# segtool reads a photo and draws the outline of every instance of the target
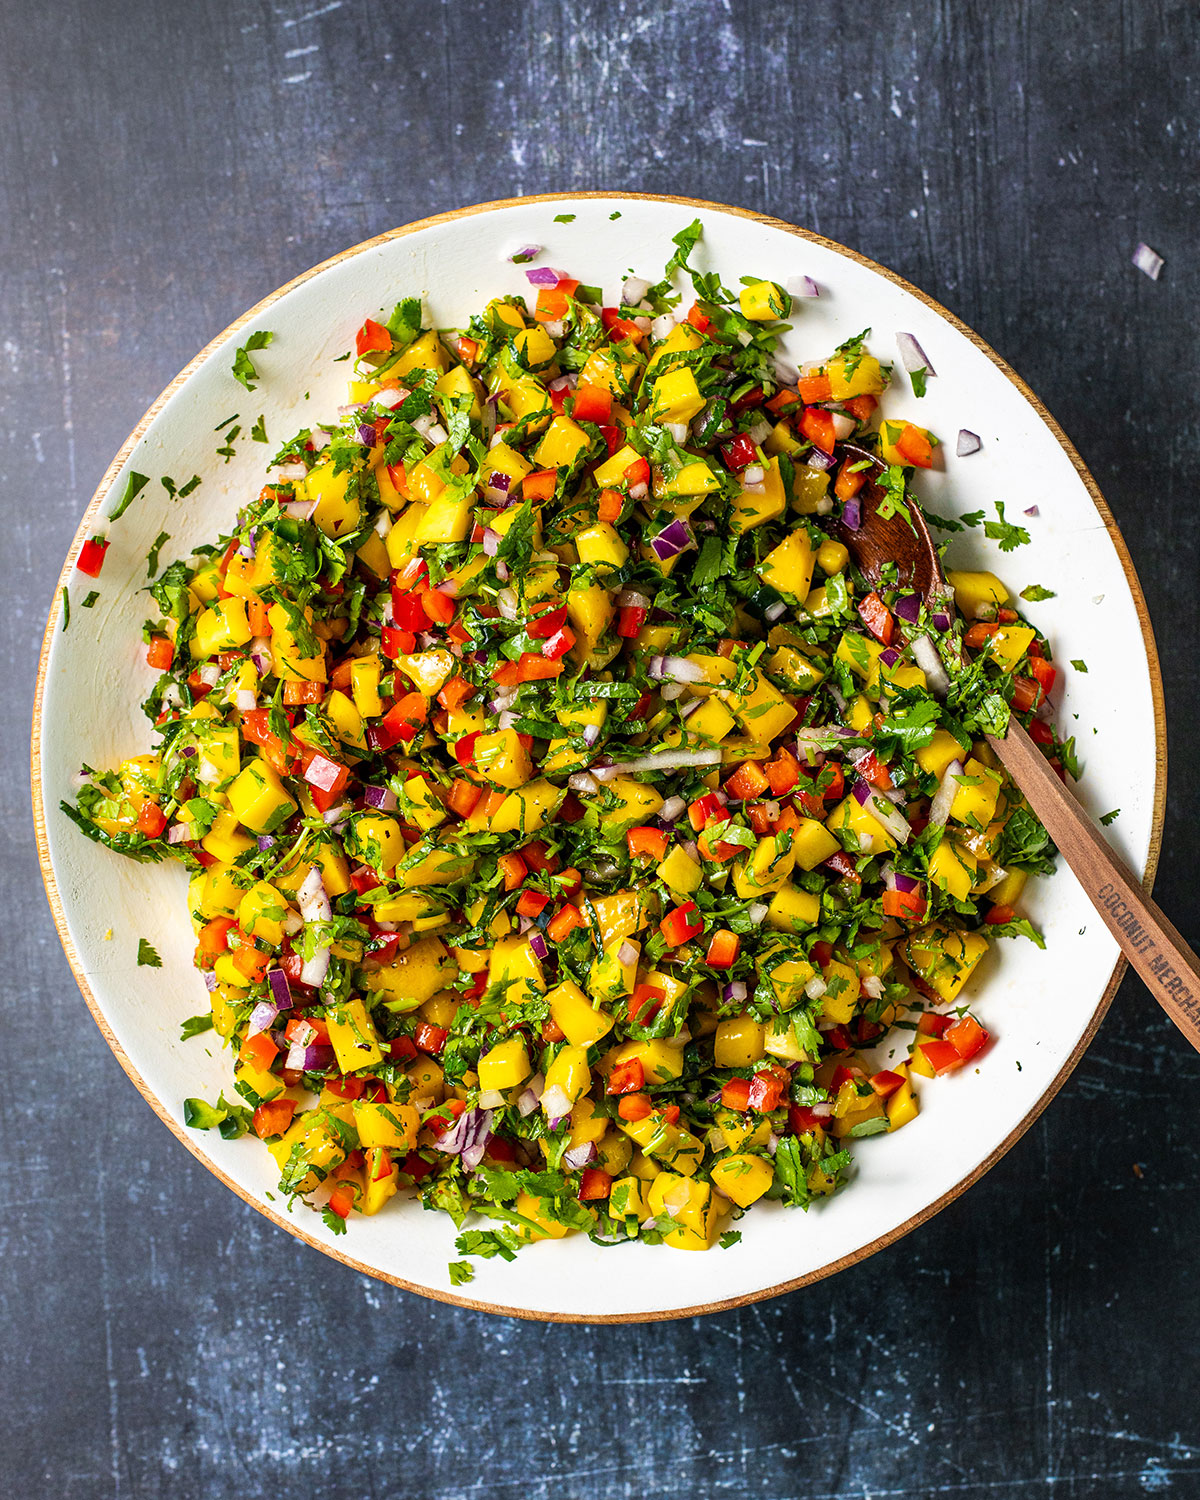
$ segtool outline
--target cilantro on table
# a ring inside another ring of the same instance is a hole
[[[157,968],[162,968],[161,958],[149,940],[143,937],[139,939],[137,954],[137,966],[147,966]]]
[[[1056,597],[1056,593],[1037,584],[1031,584],[1021,591],[1019,597],[1027,602],[1038,602]]]
[[[1030,540],[1029,532],[1022,527],[1005,521],[1005,502],[996,501],[995,506],[998,519],[994,521],[986,521],[984,525],[984,533],[988,538],[998,541],[1001,552],[1010,552],[1020,545],[1028,544]]]
[[[127,479],[125,487],[116,506],[109,514],[108,520],[116,521],[126,512],[133,501],[141,492],[149,482],[148,476],[131,471]]]

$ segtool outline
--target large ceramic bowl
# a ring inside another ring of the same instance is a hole
[[[160,530],[171,533],[166,558],[229,528],[240,501],[260,488],[268,448],[241,439],[231,463],[216,455],[215,427],[236,411],[245,434],[261,411],[273,443],[343,403],[347,365],[337,362],[361,322],[405,295],[421,295],[435,324],[457,325],[491,296],[526,289],[523,272],[506,258],[528,241],[546,246],[541,261],[615,294],[628,270],[655,277],[671,251],[671,237],[698,215],[705,225],[700,260],[734,283],[746,271],[782,282],[803,273],[819,283],[821,297],[798,303],[787,347],[793,358],[816,358],[867,326],[873,349],[894,360],[896,331],[914,333],[938,372],[919,402],[901,377],[888,407],[948,439],[942,469],[919,477],[924,498],[944,514],[986,508],[1001,499],[1032,541],[1004,557],[974,529],[955,541],[953,561],[996,568],[1017,590],[1036,581],[1056,596],[1030,608],[1063,659],[1085,658],[1088,675],[1066,668],[1061,717],[1077,736],[1086,771],[1080,795],[1095,814],[1122,809],[1108,835],[1131,865],[1153,874],[1166,790],[1160,678],[1141,591],[1123,541],[1095,484],[1058,427],[1018,378],[967,327],[893,274],[828,241],[764,216],[691,200],[584,194],[500,202],[433,218],[380,236],[303,275],[253,309],[205,349],[156,401],[113,461],[83,519],[61,579],[77,608],[64,635],[56,597],[43,649],[33,732],[33,799],[45,884],[66,954],[96,1021],[137,1088],[179,1140],[226,1184],[280,1227],[348,1265],[422,1294],[476,1308],[558,1320],[643,1320],[717,1309],[776,1294],[853,1264],[914,1228],[971,1184],[1018,1139],[1064,1081],[1099,1024],[1123,969],[1117,948],[1068,870],[1031,884],[1026,906],[1047,937],[1046,952],[1013,940],[996,944],[971,983],[970,1000],[996,1039],[978,1066],[923,1087],[920,1118],[901,1132],[860,1142],[850,1190],[806,1213],[761,1205],[742,1221],[738,1246],[698,1255],[639,1245],[603,1250],[580,1236],[530,1247],[512,1263],[481,1261],[467,1295],[451,1291],[446,1265],[456,1257],[450,1220],[400,1200],[335,1240],[310,1211],[283,1212],[266,1152],[253,1138],[231,1142],[183,1126],[182,1099],[228,1087],[228,1061],[207,1037],[181,1043],[180,1021],[205,1007],[205,989],[192,967],[183,870],[128,863],[84,839],[58,809],[83,761],[101,767],[147,747],[148,727],[137,709],[151,682],[140,646],[147,550]],[[77,607],[92,582],[74,571],[75,556],[134,469],[153,480],[115,526],[94,609]],[[262,382],[252,396],[230,378],[234,350],[256,328],[274,330],[274,342],[256,358]],[[171,501],[157,477],[204,479],[187,500]],[[984,440],[980,453],[956,459],[954,436],[965,426]],[[136,966],[140,936],[162,953],[162,969]]]

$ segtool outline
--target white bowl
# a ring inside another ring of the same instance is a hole
[[[480,1261],[466,1295],[451,1291],[446,1265],[456,1257],[451,1221],[400,1200],[335,1239],[308,1209],[284,1212],[262,1144],[187,1130],[181,1118],[185,1095],[213,1097],[231,1081],[228,1060],[208,1036],[181,1043],[180,1021],[206,1008],[206,992],[192,965],[183,869],[137,866],[85,840],[59,810],[83,762],[102,767],[148,747],[148,727],[137,706],[153,682],[140,647],[147,551],[160,530],[172,533],[163,561],[229,528],[239,502],[262,485],[264,462],[283,438],[345,402],[346,363],[337,363],[360,323],[404,295],[422,295],[435,323],[455,326],[492,296],[527,289],[523,272],[506,258],[527,241],[546,246],[540,261],[605,288],[611,302],[629,269],[656,278],[671,249],[671,237],[698,215],[705,225],[698,261],[733,283],[749,272],[782,282],[804,273],[820,284],[820,298],[798,302],[787,350],[795,361],[817,357],[869,325],[873,352],[895,361],[895,331],[915,334],[938,373],[919,402],[901,375],[886,406],[940,434],[945,468],[919,477],[922,496],[941,513],[987,509],[999,498],[1033,540],[1005,557],[975,529],[955,541],[955,561],[992,567],[1017,589],[1039,582],[1057,595],[1030,608],[1063,661],[1086,659],[1087,676],[1066,666],[1060,722],[1075,731],[1086,770],[1080,795],[1095,815],[1121,808],[1108,836],[1132,866],[1153,875],[1162,823],[1166,764],[1160,676],[1141,591],[1122,538],[1094,482],[1057,426],[1019,379],[967,328],[912,287],[851,251],[770,218],[690,200],[609,195],[564,195],[483,205],[393,231],[347,251],[267,298],[206,348],[156,401],[114,460],[82,521],[61,579],[75,604],[67,635],[55,599],[42,656],[33,734],[33,798],[44,878],[61,939],[84,996],[118,1059],[165,1124],[225,1183],[283,1228],[349,1265],[411,1290],[466,1306],[557,1320],[648,1320],[727,1307],[778,1293],[854,1263],[915,1227],[973,1182],[1016,1141],[1061,1085],[1096,1029],[1123,971],[1117,948],[1068,870],[1032,883],[1024,906],[1047,935],[1045,953],[1022,941],[998,942],[971,983],[970,1000],[995,1039],[978,1066],[923,1086],[920,1117],[901,1132],[860,1142],[850,1189],[807,1213],[761,1205],[740,1222],[741,1244],[697,1256],[642,1244],[603,1250],[579,1236],[526,1249],[514,1263]],[[115,526],[93,610],[78,607],[93,582],[74,572],[75,556],[135,469],[153,480]],[[231,379],[233,352],[253,328],[273,329],[274,343],[255,357],[262,381],[252,395]],[[236,411],[244,432],[232,462],[221,461],[214,428]],[[187,500],[171,502],[157,477],[183,482],[196,472],[204,482]],[[955,435],[965,426],[983,438],[979,454],[955,459]],[[142,935],[163,955],[162,970],[135,964]],[[261,412],[273,447],[246,440]]]

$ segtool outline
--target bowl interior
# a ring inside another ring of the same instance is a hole
[[[1086,772],[1079,795],[1094,815],[1121,809],[1108,837],[1139,872],[1156,855],[1163,794],[1160,689],[1142,597],[1115,526],[1093,498],[1077,460],[1007,370],[946,314],[891,276],[831,244],[754,215],[671,200],[599,196],[512,202],[435,219],[362,245],[276,294],[219,339],[170,387],[115,462],[82,524],[75,545],[93,532],[134,469],[152,479],[111,534],[96,607],[74,610],[68,634],[52,613],[35,720],[34,799],[47,886],[66,950],[95,1017],[143,1093],[196,1156],[274,1221],[361,1269],[441,1298],[530,1315],[563,1318],[648,1318],[749,1299],[854,1261],[934,1211],[1017,1137],[1081,1051],[1114,987],[1118,951],[1069,871],[1031,882],[1025,908],[1047,936],[1045,953],[1026,942],[998,942],[971,983],[970,998],[995,1040],[977,1068],[926,1085],[919,1119],[901,1132],[860,1142],[850,1189],[806,1214],[763,1205],[740,1222],[741,1244],[696,1256],[639,1245],[604,1250],[577,1236],[527,1249],[515,1262],[477,1261],[469,1298],[449,1292],[455,1233],[448,1219],[397,1202],[335,1241],[316,1214],[281,1212],[266,1154],[255,1140],[227,1141],[182,1126],[182,1099],[227,1088],[230,1069],[210,1034],[182,1044],[180,1022],[207,1008],[205,988],[192,967],[183,870],[136,866],[84,840],[58,809],[82,763],[103,766],[149,747],[148,726],[137,707],[153,681],[139,648],[141,623],[155,608],[145,593],[147,549],[166,530],[163,563],[228,527],[241,498],[262,486],[264,463],[283,439],[344,403],[347,366],[339,362],[360,322],[406,295],[422,295],[434,323],[455,326],[490,297],[527,288],[522,270],[506,258],[523,243],[546,247],[538,261],[604,287],[610,303],[629,272],[657,279],[673,235],[699,215],[705,231],[696,262],[732,283],[749,272],[783,282],[804,273],[820,284],[821,297],[797,303],[786,351],[795,362],[817,357],[868,326],[872,351],[895,363],[895,332],[915,334],[938,373],[918,401],[899,372],[886,413],[918,421],[942,437],[942,466],[918,480],[928,506],[948,516],[1003,504],[1032,540],[1006,556],[976,528],[955,538],[952,563],[993,567],[1015,592],[1037,582],[1056,595],[1030,608],[1065,668],[1059,721],[1075,734]],[[252,394],[231,379],[233,351],[253,328],[273,329],[275,342],[255,356],[262,382]],[[215,428],[235,412],[242,432],[227,463]],[[203,481],[187,499],[171,501],[159,476],[181,483],[196,473]],[[955,436],[965,426],[983,439],[977,455],[954,458]],[[139,937],[159,949],[161,970],[136,965]],[[76,607],[92,583],[70,570],[62,577]],[[248,440],[260,412],[271,443]]]

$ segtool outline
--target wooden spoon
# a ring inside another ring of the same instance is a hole
[[[994,753],[1041,821],[1126,956],[1170,1018],[1195,1048],[1200,1051],[1200,962],[1122,860],[1112,850],[1014,715],[1004,738],[985,736]],[[879,513],[887,492],[872,477],[859,493],[860,525],[851,530],[841,518],[831,526],[867,580],[879,584],[886,564],[898,569],[901,586],[920,593],[939,609],[952,610],[953,593],[944,577],[938,553],[919,509],[909,506],[910,515]],[[856,460],[869,460],[876,475],[884,468],[872,454],[845,445]]]

